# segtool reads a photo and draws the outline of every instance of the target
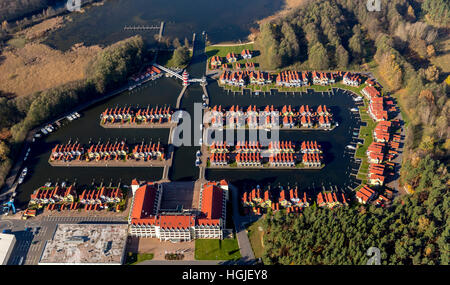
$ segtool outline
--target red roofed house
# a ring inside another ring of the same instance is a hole
[[[366,185],[364,185],[360,190],[356,192],[356,197],[359,203],[366,204],[372,200],[376,197],[376,195],[375,191],[370,188]]]

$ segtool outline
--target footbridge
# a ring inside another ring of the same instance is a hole
[[[180,75],[180,71],[175,71],[168,68],[160,65],[156,63],[153,63],[153,67],[154,66],[170,75],[175,77],[183,81],[183,84],[187,78],[187,80],[188,83],[199,83],[202,85],[206,85],[207,83],[206,77],[204,76],[201,78],[195,78],[189,79],[188,77],[184,78],[184,77],[181,73]],[[184,74],[187,74],[186,70]]]

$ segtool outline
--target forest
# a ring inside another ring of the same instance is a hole
[[[450,221],[448,217],[450,204],[447,184],[450,177],[444,164],[437,162],[428,156],[419,162],[416,167],[406,166],[412,170],[411,175],[406,179],[415,179],[417,173],[421,173],[419,183],[418,192],[412,195],[403,196],[387,209],[354,205],[332,210],[320,208],[315,205],[305,209],[300,216],[293,214],[287,215],[279,211],[274,214],[267,214],[263,221],[265,232],[264,238],[265,252],[263,259],[265,264],[338,265],[365,265],[369,257],[365,254],[370,247],[378,247],[381,252],[381,264],[390,265],[449,264],[449,241]]]
[[[400,105],[406,125],[406,145],[401,172],[401,184],[415,194],[408,197],[400,197],[390,209],[361,208],[353,207],[331,211],[313,207],[307,210],[299,217],[286,217],[280,214],[268,217],[265,221],[268,233],[265,237],[266,252],[264,262],[270,264],[364,264],[367,259],[365,252],[371,246],[377,245],[382,249],[384,264],[448,264],[449,218],[448,170],[450,146],[450,103],[448,99],[450,79],[447,66],[445,71],[436,64],[437,49],[441,39],[448,36],[450,21],[450,2],[442,0],[403,0],[381,1],[381,11],[368,11],[364,1],[338,0],[306,1],[303,6],[287,15],[261,24],[255,44],[261,51],[263,68],[274,70],[286,69],[349,70],[361,70],[370,72],[382,83],[384,94],[393,96]]]
[[[9,94],[0,94],[0,187],[4,185],[4,180],[12,164],[12,160],[17,154],[29,130],[53,119],[81,104],[96,98],[124,84],[129,76],[136,72],[143,58],[144,42],[140,36],[135,36],[109,46],[99,53],[87,69],[88,79],[74,82],[27,96],[16,97]]]

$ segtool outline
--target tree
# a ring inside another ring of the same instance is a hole
[[[176,66],[182,66],[188,63],[188,62],[190,58],[190,54],[189,49],[185,46],[179,46],[174,52],[173,57],[173,61]]]
[[[2,160],[2,161],[7,159],[10,152],[10,150],[8,146],[4,141],[0,141],[0,160]]]
[[[178,38],[175,38],[173,41],[173,45],[176,49],[177,48],[181,46],[181,44]]]
[[[8,31],[9,29],[9,25],[7,21],[5,20],[3,21],[1,26],[3,31]]]
[[[430,19],[443,25],[448,25],[450,22],[450,2],[446,0],[425,0],[422,5],[422,9],[427,12],[427,15]]]
[[[336,62],[338,67],[342,69],[344,69],[348,66],[349,60],[349,55],[346,49],[341,45],[339,45],[336,49]]]
[[[324,70],[329,68],[329,62],[327,52],[323,45],[321,43],[317,43],[309,50],[308,57],[308,62],[310,67],[314,69]]]

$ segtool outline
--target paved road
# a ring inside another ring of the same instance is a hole
[[[406,135],[404,122],[400,111],[397,115],[393,120],[397,119],[400,121],[401,127],[400,125],[401,131],[400,135],[401,137],[400,146],[398,150],[399,154],[398,155],[393,161],[395,163],[394,176],[393,180],[390,181],[387,185],[387,186],[396,190],[398,194],[402,193],[409,194],[402,188],[404,187],[400,187],[400,171],[402,164],[404,148],[404,142]]]
[[[236,234],[242,258],[241,262],[247,263],[251,263],[255,262],[255,258],[245,227],[246,223],[251,222],[251,219],[256,219],[250,216],[248,217],[241,217],[239,210],[239,196],[238,189],[230,184],[230,189],[232,192],[233,216],[234,225],[235,225]]]

